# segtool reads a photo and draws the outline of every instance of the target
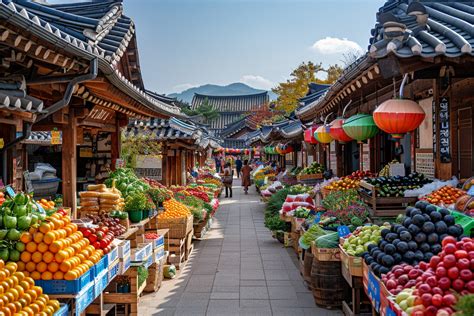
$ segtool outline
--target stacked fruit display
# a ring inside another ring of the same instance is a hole
[[[467,194],[466,192],[460,189],[450,186],[444,186],[440,188],[427,195],[421,198],[432,204],[442,206],[448,206],[456,203],[457,199],[462,196]]]
[[[78,231],[82,232],[83,236],[89,240],[90,244],[96,249],[101,249],[106,254],[110,252],[111,248],[111,244],[114,239],[114,233],[108,229],[110,228],[104,225],[103,225],[96,227],[80,227]]]
[[[449,235],[459,239],[463,233],[463,229],[460,225],[456,224],[454,218],[447,209],[439,209],[435,206],[423,201],[418,201],[414,207],[407,207],[406,214],[402,225],[398,224],[392,224],[390,229],[382,229],[381,234],[382,238],[377,246],[373,245],[368,245],[368,252],[364,253],[363,256],[367,264],[370,265],[375,274],[379,276],[388,273],[393,266],[403,262],[414,265],[422,261],[428,262],[432,257],[441,251],[441,241]]]
[[[381,233],[382,229],[389,228],[390,224],[386,223],[382,226],[373,225],[371,226],[363,226],[356,229],[349,238],[345,239],[343,246],[344,250],[351,256],[361,256],[364,252],[368,250],[368,245],[377,245],[381,238]]]
[[[312,164],[305,168],[299,173],[302,174],[319,174],[324,172],[325,170],[324,166],[316,162],[313,162]]]
[[[113,237],[117,237],[125,233],[127,229],[122,225],[120,223],[120,219],[111,217],[112,214],[108,214],[94,215],[90,214],[86,217],[92,219],[92,223],[99,226],[99,228],[105,227],[107,229],[99,229],[103,232],[107,234],[110,233],[113,235],[112,238],[113,240]],[[83,234],[87,237],[84,233],[83,231]],[[119,212],[121,211],[116,211]],[[81,230],[82,232],[82,227]]]
[[[52,280],[73,280],[78,278],[87,271],[100,260],[104,253],[102,250],[96,250],[78,229],[77,225],[71,222],[70,218],[66,215],[59,213],[55,213],[42,222],[38,228],[32,228],[21,235],[20,239],[26,246],[20,257],[21,261],[17,263],[19,271],[23,271],[33,279]]]
[[[44,294],[41,287],[35,285],[34,280],[18,270],[17,264],[12,262],[5,264],[4,261],[0,260],[0,275],[2,278],[2,292],[0,295],[0,315],[52,315],[59,310],[60,306],[59,301],[49,299],[48,295]]]
[[[324,188],[328,190],[345,190],[354,188],[358,188],[360,180],[361,180],[367,177],[373,177],[374,175],[369,171],[360,171],[358,170],[347,176],[343,177],[342,177],[338,180],[332,182],[326,186]]]
[[[191,215],[191,213],[188,208],[183,204],[173,198],[163,202],[163,204],[165,211],[159,215],[158,214],[158,219],[164,219],[177,218],[186,217],[190,215]]]
[[[45,211],[50,211],[55,209],[55,203],[54,201],[50,201],[45,199],[40,199],[40,200],[36,202],[43,207]]]
[[[403,197],[406,190],[410,190],[419,188],[426,184],[432,182],[422,174],[416,172],[406,176],[381,177],[375,178],[367,178],[363,180],[374,186],[377,190],[377,196],[382,197]],[[364,189],[367,193],[371,194],[371,190]]]

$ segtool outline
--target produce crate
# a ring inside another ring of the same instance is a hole
[[[167,250],[168,250],[170,254],[168,258],[168,263],[170,264],[174,264],[178,270],[183,268],[181,267],[183,267],[186,260],[186,238],[181,238],[183,239],[169,239],[169,245]]]
[[[53,315],[55,316],[68,316],[69,314],[69,305],[67,304],[61,303],[60,305],[60,309]]]
[[[293,232],[295,233],[300,231],[302,224],[304,224],[305,220],[304,218],[291,217],[291,232]]]
[[[158,291],[161,286],[163,279],[163,269],[165,258],[163,258],[152,264],[148,269],[148,277],[146,283],[147,284],[144,290],[144,292],[145,292],[149,293]]]
[[[113,263],[115,260],[119,258],[118,252],[118,248],[116,245],[115,247],[111,249],[111,250],[107,255],[107,260],[109,265]]]
[[[371,191],[371,194],[366,193],[364,190],[359,190],[359,194],[361,198],[369,207],[369,212],[372,217],[396,217],[400,214],[404,214],[406,207],[410,204],[414,204],[418,200],[417,197],[381,197],[377,196],[377,188],[370,184],[362,180],[359,184],[360,187]]]
[[[96,298],[103,292],[107,285],[109,280],[108,277],[109,270],[103,270],[99,275],[95,277],[94,282],[94,299]]]
[[[373,273],[368,265],[363,261],[363,283],[365,292],[369,298],[374,309],[377,313],[381,313],[382,307],[388,306],[388,297],[390,297],[389,293],[379,278]]]
[[[145,243],[151,243],[152,245],[152,249],[154,250],[158,248],[163,247],[165,242],[165,235],[159,235],[161,236],[155,239],[146,239],[145,237]]]
[[[96,277],[104,271],[108,269],[108,256],[104,256],[99,262],[92,267],[92,272],[91,277],[94,278]]]
[[[191,215],[186,217],[167,219],[160,219],[158,222],[158,229],[169,229],[168,238],[185,238],[189,232],[193,229],[193,216]]]
[[[194,231],[190,231],[192,232],[189,232],[186,238],[185,253],[185,260],[188,260],[193,249],[193,245],[192,241],[194,233]]]
[[[131,259],[130,255],[124,258],[120,258],[119,261],[119,274],[121,275],[123,274],[130,268],[131,264]]]
[[[297,176],[297,180],[299,181],[312,180],[316,180],[323,179],[323,175],[322,173],[319,173],[315,174],[300,174]]]
[[[136,248],[131,249],[131,261],[136,262],[144,261],[145,259],[149,257],[152,252],[152,244],[150,243],[142,243],[137,245],[139,246]]]
[[[118,254],[119,258],[124,258],[128,256],[130,256],[131,247],[130,242],[130,240],[121,240],[119,244],[118,245]]]
[[[346,253],[344,249],[341,245],[339,245],[340,251],[340,255],[341,261],[343,266],[347,269],[351,276],[358,277],[362,277],[363,275],[363,269],[362,264],[363,258],[354,256],[352,256]]]
[[[471,236],[474,232],[474,218],[460,212],[450,210],[451,216],[452,214],[455,219],[455,223],[460,225],[463,227],[464,231],[464,235],[469,236]]]
[[[319,261],[341,261],[341,257],[340,250],[339,248],[317,248],[313,240],[311,244],[311,251],[314,257]]]
[[[94,293],[95,288],[93,282],[89,282],[91,283],[81,291],[78,296],[75,300],[75,305],[74,314],[72,315],[78,316],[82,315],[82,312],[93,302],[95,298],[94,296],[95,292]]]
[[[193,224],[193,228],[195,237],[198,238],[202,238],[204,234],[201,233],[206,230],[206,228],[208,221],[206,220],[202,220],[202,221],[196,224]]]
[[[120,269],[120,259],[117,258],[114,262],[109,265],[108,274],[109,281],[114,279],[119,273]]]
[[[87,271],[81,276],[75,280],[35,280],[36,285],[42,287],[45,294],[76,294],[80,292],[84,288],[93,283],[93,273],[94,267]]]

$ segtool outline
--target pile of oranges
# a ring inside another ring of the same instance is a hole
[[[25,249],[21,254],[18,263],[18,270],[35,280],[73,280],[78,278],[85,273],[95,264],[100,261],[104,254],[102,250],[96,250],[77,228],[77,225],[71,222],[70,218],[66,215],[55,213],[42,222],[38,228],[32,228],[27,232],[22,233],[20,240],[26,245]]]
[[[55,208],[55,202],[46,200],[47,199],[42,199],[37,202],[37,203],[41,205],[45,210],[54,210]]]
[[[423,199],[432,204],[440,206],[447,206],[455,203],[459,197],[466,194],[466,192],[460,189],[448,185],[440,188],[436,190],[422,198]]]
[[[179,202],[173,198],[163,202],[163,204],[165,211],[158,216],[158,219],[163,219],[180,218],[189,216],[191,214],[187,206]]]
[[[53,315],[59,310],[60,306],[59,302],[56,300],[50,300],[48,295],[44,294],[41,287],[35,285],[34,280],[23,273],[18,271],[18,267],[16,263],[10,262],[6,264],[0,259],[0,285],[2,289],[0,296],[0,314],[5,315],[33,316],[37,315],[48,316]]]

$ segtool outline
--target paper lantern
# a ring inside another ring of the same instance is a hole
[[[332,121],[329,125],[330,125],[330,130],[329,132],[332,137],[340,143],[344,144],[344,143],[352,141],[352,138],[348,136],[342,127],[344,120],[341,118],[336,118],[336,119]]]
[[[334,140],[333,139],[328,130],[329,129],[327,126],[321,125],[316,130],[314,134],[315,138],[321,143],[325,144],[329,143]]]
[[[317,144],[318,142],[316,138],[314,136],[315,130],[316,132],[317,127],[311,127],[304,131],[304,141],[310,144]]]
[[[420,126],[426,116],[424,111],[420,105],[412,100],[395,99],[391,99],[384,102],[374,111],[373,116],[374,121],[378,128],[389,134],[396,139],[401,139],[405,133],[411,132]]]
[[[378,133],[378,129],[371,114],[358,114],[343,121],[343,129],[348,136],[358,141],[359,143],[373,137]]]

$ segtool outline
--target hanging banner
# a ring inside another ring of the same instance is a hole
[[[51,145],[58,145],[62,144],[61,132],[56,130],[52,130],[54,131],[51,131]]]
[[[450,149],[450,132],[449,109],[449,101],[447,97],[443,97],[440,99],[439,110],[439,118],[438,116],[439,122],[439,145],[440,159],[441,163],[447,163],[451,162]]]

